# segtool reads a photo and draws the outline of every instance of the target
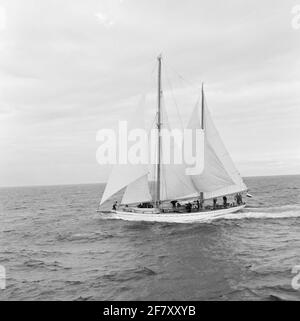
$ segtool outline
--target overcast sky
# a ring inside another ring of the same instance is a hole
[[[167,96],[172,86],[174,96],[178,101],[179,113],[185,122],[197,98],[201,82],[205,81],[207,102],[219,131],[242,176],[265,175],[300,174],[300,30],[292,27],[292,8],[300,1],[280,0],[218,0],[122,0],[0,0],[0,186],[83,183],[106,181],[108,170],[96,163],[96,151],[99,144],[96,140],[96,134],[99,129],[115,125],[117,121],[135,109],[140,95],[145,92],[155,94],[155,67],[157,55],[162,51],[164,59],[164,83]],[[175,108],[169,108],[170,113],[175,117]]]

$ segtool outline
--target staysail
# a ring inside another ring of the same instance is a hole
[[[204,170],[200,175],[190,176],[198,191],[204,193],[204,199],[207,199],[233,193],[240,192],[247,189],[240,175],[234,165],[215,127],[205,102],[202,111],[203,109],[204,141],[204,146],[203,150],[204,154]],[[188,125],[188,129],[197,129],[201,128],[201,119],[199,116],[199,103],[197,103],[194,109]]]

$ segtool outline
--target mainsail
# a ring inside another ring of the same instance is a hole
[[[161,195],[160,197],[161,201],[179,199],[191,197],[195,197],[199,196],[199,193],[195,187],[190,177],[185,174],[186,167],[184,163],[180,164],[177,164],[170,162],[170,164],[162,164],[161,177]],[[175,155],[182,152],[182,146],[180,147],[172,138],[170,141],[170,145],[166,146],[169,150],[170,155]],[[166,110],[164,104],[162,106],[162,130],[171,130],[168,119]],[[164,160],[164,148],[162,151],[162,157]]]

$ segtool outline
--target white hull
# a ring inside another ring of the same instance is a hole
[[[182,223],[187,223],[207,221],[207,220],[221,218],[226,214],[234,213],[242,209],[246,206],[244,203],[243,205],[222,209],[210,210],[198,212],[184,213],[177,213],[173,212],[167,213],[152,213],[147,209],[143,212],[141,208],[139,212],[132,212],[120,211],[118,210],[109,212],[110,214],[109,218],[120,219],[130,221],[144,221],[159,222]]]

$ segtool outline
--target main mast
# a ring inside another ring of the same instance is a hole
[[[202,88],[201,92],[202,96],[201,105],[201,129],[204,130],[204,85],[202,82]],[[202,203],[204,200],[204,193],[202,192],[200,192],[200,199]]]
[[[157,59],[158,59],[158,104],[157,119],[158,139],[158,159],[157,170],[156,177],[157,175],[156,190],[156,205],[158,209],[160,206],[160,196],[161,192],[160,190],[161,182],[160,184],[161,168],[161,98],[162,94],[161,83],[161,65],[162,57],[160,54]]]

